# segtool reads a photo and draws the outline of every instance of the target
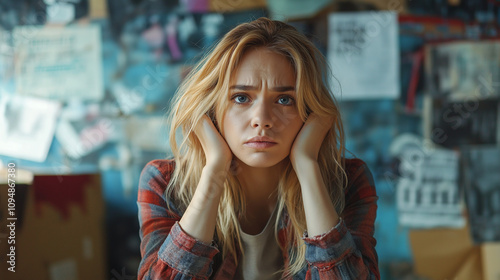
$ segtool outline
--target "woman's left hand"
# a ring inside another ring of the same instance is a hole
[[[310,161],[317,162],[320,148],[325,137],[332,126],[334,118],[332,117],[320,117],[314,113],[311,113],[294,140],[289,157],[294,168],[302,161]]]

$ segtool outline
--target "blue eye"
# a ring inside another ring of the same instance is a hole
[[[244,103],[248,97],[244,95],[236,95],[231,99],[235,100],[235,103],[238,104]]]
[[[284,99],[285,99],[284,105],[283,103],[279,103],[286,106],[288,106],[293,105],[294,103],[294,99],[292,97],[288,96],[281,96],[279,99],[280,101]],[[289,100],[287,103],[286,100]]]
[[[285,106],[291,106],[295,104],[295,102],[294,98],[288,95],[283,95],[278,98],[278,104]],[[242,104],[249,102],[249,97],[244,94],[236,94],[232,96],[231,100],[233,100],[233,103],[241,105]]]

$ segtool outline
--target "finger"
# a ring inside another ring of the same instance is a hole
[[[203,146],[204,150],[206,150],[208,143],[210,140],[211,130],[216,128],[212,128],[213,125],[211,120],[208,116],[204,115],[198,122],[194,128],[194,132]]]
[[[308,117],[304,125],[304,126],[311,127],[311,128],[315,134],[318,133],[324,132],[325,133],[332,127],[334,118],[330,116],[320,116],[314,113],[311,113]]]
[[[211,122],[210,118],[205,114],[206,115],[203,115],[195,126],[195,131],[197,131],[201,132],[202,130],[202,128],[206,122],[210,121]]]
[[[209,135],[210,130],[213,129],[215,130],[215,128],[211,120],[207,115],[203,115],[201,119],[199,120],[194,129],[194,130],[198,137],[200,137],[204,138]]]

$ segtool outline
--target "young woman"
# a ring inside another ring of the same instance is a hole
[[[138,279],[379,279],[378,260],[373,236],[377,197],[372,177],[364,162],[358,159],[345,159],[343,132],[339,111],[326,82],[329,78],[324,58],[309,40],[290,25],[264,18],[249,22],[232,29],[197,66],[179,88],[169,118],[171,124],[170,139],[173,158],[149,162],[141,174],[138,199],[142,259]]]

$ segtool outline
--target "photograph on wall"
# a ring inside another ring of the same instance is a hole
[[[461,165],[462,170],[461,183],[465,193],[472,238],[475,243],[492,242],[500,242],[500,164],[498,160],[500,157],[500,148],[493,146],[468,146],[461,149],[462,154]]]
[[[449,102],[440,98],[429,98],[425,104],[427,113],[424,116],[424,133],[427,139],[440,146],[448,148],[456,148],[462,145],[475,145],[494,144],[500,142],[499,116],[500,102],[494,99],[488,100],[472,100],[457,102]]]
[[[485,41],[481,42],[459,42],[429,45],[425,45],[425,69],[426,81],[428,86],[427,90],[432,94],[436,96],[444,97],[451,101],[476,100],[481,99],[496,98],[500,97],[500,42],[496,41]]]

